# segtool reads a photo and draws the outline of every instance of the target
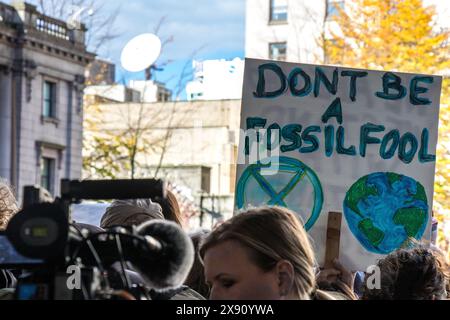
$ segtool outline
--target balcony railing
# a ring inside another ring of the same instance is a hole
[[[43,14],[38,11],[36,6],[23,2],[17,1],[10,5],[0,2],[0,23],[6,24],[15,27],[18,25],[22,25],[26,29],[33,29],[44,34],[74,43],[84,45],[86,28],[83,24],[80,24],[79,28],[69,28],[67,22]]]
[[[42,15],[41,15],[36,19],[36,23],[35,27],[37,30],[62,39],[66,40],[70,40],[69,31],[67,27],[67,24],[55,19]]]

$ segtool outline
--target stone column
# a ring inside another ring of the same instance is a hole
[[[11,151],[12,143],[12,112],[11,89],[11,73],[8,67],[4,66],[0,66],[0,177],[4,178],[11,182]]]

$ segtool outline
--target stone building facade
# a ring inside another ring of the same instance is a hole
[[[82,25],[80,29],[70,30],[65,22],[41,14],[36,7],[22,1],[13,1],[11,5],[0,3],[0,176],[11,182],[19,198],[22,198],[23,187],[29,185],[40,185],[46,187],[54,195],[59,194],[60,179],[65,178],[73,179],[81,178],[82,158],[82,132],[83,110],[82,105],[85,67],[95,56],[86,50],[85,39],[86,28]]]

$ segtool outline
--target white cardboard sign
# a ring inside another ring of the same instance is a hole
[[[245,132],[240,142],[236,192],[236,207],[241,210],[250,206],[269,205],[286,206],[299,214],[313,241],[319,264],[324,264],[326,233],[328,212],[337,211],[343,214],[341,230],[340,259],[348,267],[354,270],[364,270],[378,259],[400,247],[408,238],[429,239],[432,208],[441,84],[443,78],[435,76],[390,72],[246,59],[241,116],[241,129]]]

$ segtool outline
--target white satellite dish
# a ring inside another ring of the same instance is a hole
[[[160,54],[161,50],[161,41],[156,35],[147,33],[148,34],[142,34],[130,40],[126,45],[122,51],[121,58],[121,63],[123,68],[128,71],[133,72],[139,72],[144,70],[151,66],[158,58]]]

